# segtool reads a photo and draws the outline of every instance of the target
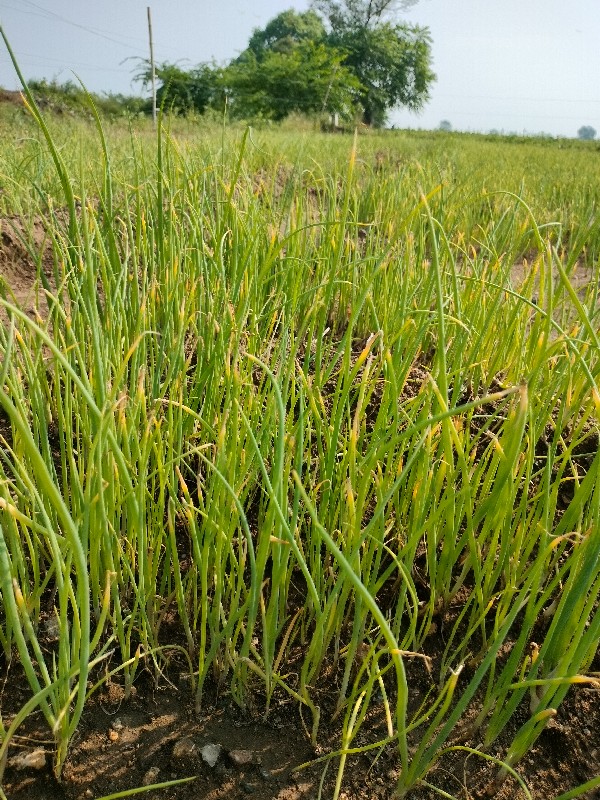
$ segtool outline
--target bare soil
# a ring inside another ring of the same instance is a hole
[[[23,106],[22,94],[18,91],[7,90],[1,87],[0,88],[0,104],[3,104],[7,103],[12,105]]]
[[[1,293],[8,301],[13,302],[34,319],[38,314],[43,318],[47,315],[48,307],[40,278],[43,273],[53,287],[51,248],[42,219],[35,219],[27,227],[19,217],[0,218],[0,289],[5,289]],[[0,322],[6,322],[7,314],[5,308],[0,308]],[[35,259],[30,251],[30,245],[35,254]]]
[[[143,672],[132,696],[125,700],[120,683],[112,682],[89,701],[71,747],[59,784],[52,773],[52,740],[39,711],[27,719],[10,751],[3,787],[9,800],[75,800],[98,797],[152,783],[196,775],[194,782],[143,795],[158,800],[181,800],[255,797],[267,800],[298,800],[318,797],[323,773],[323,763],[296,772],[296,767],[340,746],[340,719],[334,720],[324,696],[319,750],[313,749],[297,705],[279,697],[266,718],[257,699],[255,712],[240,709],[228,694],[209,693],[200,716],[196,716],[190,690],[175,673],[158,685]],[[572,690],[531,751],[517,767],[535,800],[548,800],[600,774],[600,690],[580,686]],[[0,220],[0,278],[6,282],[15,299],[30,314],[45,314],[45,301],[38,291],[40,269],[50,276],[52,259],[46,251],[36,263],[24,243],[24,230],[18,219]],[[426,780],[462,800],[481,800],[492,795],[502,800],[525,797],[512,778],[495,787],[496,768],[480,758],[456,751],[441,758]],[[397,774],[397,758],[392,748],[349,759],[346,769],[342,797],[346,800],[384,800],[392,797]],[[5,727],[31,695],[18,664],[0,661],[0,713]],[[416,708],[431,684],[421,664],[409,663],[407,669]],[[360,736],[363,743],[385,736],[383,707],[374,706]],[[44,768],[18,770],[9,764],[17,753],[42,748],[46,756]],[[501,759],[512,736],[527,717],[528,709],[519,710],[500,739],[489,754]],[[333,760],[322,782],[322,798],[332,797],[338,763]],[[202,748],[211,743],[222,748],[216,766],[210,767],[202,759]],[[446,646],[441,633],[428,641],[429,654],[435,663]],[[44,252],[45,233],[41,221],[33,223],[34,243]],[[421,786],[408,795],[416,800],[432,800],[440,796]],[[8,438],[11,429],[0,414],[0,436]],[[476,737],[462,743],[472,747],[480,745]],[[599,789],[586,796],[600,799]],[[600,672],[599,657],[591,669]]]
[[[4,779],[4,791],[10,800],[84,800],[155,783],[196,776],[190,783],[147,793],[150,800],[182,800],[256,797],[266,800],[315,800],[322,780],[322,798],[332,798],[338,762],[333,758],[324,776],[322,762],[297,771],[298,767],[340,747],[340,723],[327,713],[319,731],[320,746],[314,750],[296,704],[281,698],[266,716],[261,712],[240,709],[228,694],[209,693],[200,715],[196,716],[189,686],[174,674],[170,683],[164,679],[158,687],[148,675],[141,675],[127,701],[120,683],[111,683],[89,701],[71,747],[59,784],[52,772],[52,742],[39,712],[26,720],[11,751]],[[598,775],[600,768],[600,692],[596,689],[580,688],[570,693],[553,720],[517,768],[535,800],[548,800]],[[427,777],[427,781],[460,800],[521,800],[525,796],[511,777],[498,786],[495,781],[499,768],[462,751],[443,756]],[[342,797],[346,800],[391,800],[398,775],[398,762],[393,747],[349,759],[344,776]],[[5,725],[30,696],[18,666],[6,671],[6,665],[0,670],[4,680],[0,704]],[[378,740],[385,736],[383,705],[374,704],[358,743]],[[42,748],[47,756],[44,768],[16,770],[9,763],[16,754]],[[488,751],[491,756],[503,757],[510,738],[529,715],[526,708],[518,711],[500,740]],[[421,701],[429,682],[421,666],[407,663],[413,702]],[[206,745],[219,745],[220,753],[216,766],[209,766],[201,756]],[[440,796],[428,788],[418,787],[407,795],[415,800],[433,800]],[[600,798],[600,790],[586,794],[587,799]],[[460,743],[477,748],[477,738]]]

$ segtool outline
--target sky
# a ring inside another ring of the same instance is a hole
[[[447,119],[455,130],[545,133],[560,136],[575,136],[583,124],[600,130],[600,0],[422,0],[398,16],[403,21],[428,26],[433,40],[433,59],[437,80],[431,90],[431,98],[423,112],[417,115],[401,109],[390,113],[390,123],[398,127],[434,129]],[[131,81],[140,59],[148,58],[147,8],[150,3],[156,60],[178,62],[184,67],[213,60],[223,64],[243,50],[254,28],[262,26],[287,7],[305,11],[309,0],[95,0],[0,0],[0,21],[27,79],[70,80],[75,72],[90,90],[138,94],[143,90]],[[3,43],[0,47],[0,85],[11,90],[19,86]]]

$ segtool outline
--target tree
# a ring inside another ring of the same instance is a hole
[[[276,49],[265,49],[260,58],[251,50],[246,51],[224,71],[223,82],[231,99],[232,113],[240,117],[259,117],[279,121],[294,111],[307,114],[326,110],[346,115],[351,114],[360,85],[354,75],[342,65],[345,55],[334,48],[307,39],[296,43],[290,50],[281,52]]]
[[[190,70],[185,70],[178,65],[167,62],[156,65],[156,77],[159,84],[157,91],[157,104],[161,107],[180,114],[184,114],[192,111],[202,114],[214,103],[221,94],[221,70],[213,65],[204,63]],[[135,78],[145,86],[149,86],[151,79],[151,69],[148,61],[144,60]]]
[[[441,131],[447,132],[451,132],[452,130],[452,125],[450,121],[446,120],[442,120],[439,124],[439,128],[437,128]]]
[[[578,138],[584,140],[591,140],[595,139],[596,135],[596,130],[592,126],[586,125],[581,127],[578,131]]]
[[[341,0],[313,0],[313,7],[322,14],[329,24],[331,29],[338,32],[368,28],[372,27],[392,17],[398,9],[405,9],[416,4],[419,0]]]
[[[254,29],[246,53],[251,52],[259,59],[263,57],[267,51],[275,51],[289,54],[297,44],[304,41],[321,42],[326,38],[326,31],[323,23],[318,14],[313,11],[299,13],[293,10],[283,12],[268,23],[264,29]]]
[[[399,105],[414,111],[420,111],[429,97],[429,87],[436,78],[431,68],[431,40],[428,29],[418,26],[391,22],[395,10],[413,5],[417,0],[313,0],[313,8],[323,16],[329,29],[327,40],[330,45],[346,52],[344,62],[361,84],[359,102],[365,123],[380,126],[384,124],[388,110]]]
[[[346,53],[328,43],[324,22],[315,11],[298,12],[288,9],[270,21],[264,29],[255,29],[246,50],[225,69],[223,81],[231,101],[232,114],[243,117],[259,117],[279,121],[292,112],[309,113],[324,111],[345,115],[352,114],[361,87],[355,76],[343,64]]]
[[[362,109],[363,122],[379,127],[385,123],[388,110],[397,106],[403,106],[413,111],[421,110],[429,96],[429,85],[435,77],[430,67],[430,39],[427,30],[414,26],[383,23],[371,28],[361,28],[346,32],[341,35],[332,34],[331,41],[347,53],[344,63],[353,73],[361,84],[359,102]]]

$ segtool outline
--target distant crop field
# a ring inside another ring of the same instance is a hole
[[[0,719],[0,797],[105,797],[146,785],[159,797],[233,796],[236,791],[271,797],[576,797],[599,786],[600,421],[600,222],[596,208],[600,153],[594,144],[396,131],[338,136],[294,127],[248,129],[165,118],[156,133],[148,123],[41,116],[13,102],[0,108],[0,589],[1,714]],[[22,752],[55,777],[35,780]]]

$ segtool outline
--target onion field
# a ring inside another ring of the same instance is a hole
[[[468,796],[439,784],[437,768],[460,752],[488,770],[488,797],[510,783],[512,797],[541,797],[520,773],[521,764],[570,695],[598,690],[600,621],[600,224],[596,204],[600,156],[594,144],[390,131],[328,136],[307,126],[251,129],[163,117],[156,132],[147,121],[47,118],[25,91],[26,106],[0,114],[0,224],[3,243],[20,241],[34,274],[26,303],[6,275],[0,282],[0,654],[3,676],[18,675],[28,694],[20,708],[0,713],[0,776],[33,713],[42,721],[58,781],[88,705],[108,680],[120,683],[126,699],[142,675],[158,684],[183,671],[188,678],[180,697],[200,715],[217,691],[261,719],[289,703],[322,771],[329,766],[321,796],[339,798],[359,758],[392,757],[396,769],[385,790],[398,797]],[[600,787],[600,765],[591,763],[586,782],[569,781],[564,800]]]

